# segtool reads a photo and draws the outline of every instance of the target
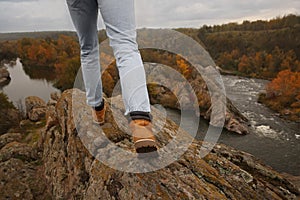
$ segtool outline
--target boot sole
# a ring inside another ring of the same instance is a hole
[[[150,139],[141,139],[137,141],[134,144],[135,148],[137,153],[147,153],[157,151],[157,149],[156,142],[154,140]]]

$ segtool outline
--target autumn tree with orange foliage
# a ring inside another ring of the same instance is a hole
[[[58,39],[56,40],[49,38],[44,39],[40,39],[24,38],[18,41],[17,46],[17,51],[18,55],[21,59],[24,65],[29,65],[33,66],[53,68],[64,62],[64,60],[69,59],[73,57],[79,53],[79,48],[78,43],[74,37],[64,35],[60,35]]]
[[[300,72],[293,72],[289,70],[284,70],[279,72],[276,78],[269,83],[266,88],[266,94],[264,98],[260,98],[260,100],[268,105],[268,106],[284,115],[290,115],[293,119],[300,120]]]
[[[243,55],[238,65],[238,71],[248,74],[250,74],[252,71],[253,70],[252,67],[251,59],[245,55]]]
[[[184,77],[188,79],[191,78],[192,72],[191,65],[184,59],[180,56],[178,55],[176,55],[176,62],[178,69],[179,67],[180,72]]]
[[[61,35],[58,39],[56,43],[57,55],[54,65],[57,76],[57,81],[55,84],[56,87],[62,90],[69,89],[67,88],[72,88],[77,74],[81,64],[80,61],[80,50],[79,45],[77,41],[74,37],[63,35]]]
[[[75,37],[72,36],[60,35],[57,40],[50,38],[40,39],[24,38],[18,41],[17,45],[17,49],[18,55],[21,59],[24,66],[40,67],[55,70],[56,74],[57,81],[55,85],[62,90],[73,87],[73,83],[78,70],[80,66],[80,50],[79,45]]]
[[[37,39],[24,38],[20,40],[19,39],[17,46],[17,50],[18,54],[21,59],[23,64],[26,65],[45,67],[49,67],[49,68],[53,67],[54,64],[56,59],[57,51],[57,50],[54,45],[50,42],[43,39],[41,39],[37,40]]]
[[[281,103],[285,106],[290,106],[293,102],[297,101],[296,98],[300,93],[300,72],[293,72],[289,70],[284,70],[280,72],[279,72],[276,78],[269,83],[267,87],[267,92],[268,96],[273,97],[284,97],[285,101]]]

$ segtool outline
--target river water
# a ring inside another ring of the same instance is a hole
[[[261,79],[245,78],[241,78],[233,76],[223,76],[223,79],[227,95],[238,109],[250,120],[251,128],[251,133],[244,137],[239,137],[241,142],[235,145],[230,141],[226,142],[228,144],[251,153],[260,158],[279,171],[286,172],[296,175],[300,175],[300,123],[292,122],[279,117],[278,114],[261,104],[256,102],[260,91],[264,90],[265,85],[269,82]]]
[[[39,71],[35,73],[43,73],[43,75],[26,74],[22,65],[22,64],[18,58],[15,63],[16,64],[11,65],[9,64],[5,64],[11,76],[11,80],[8,85],[1,87],[0,91],[2,90],[14,104],[17,107],[21,107],[21,102],[24,109],[24,101],[26,97],[31,96],[38,96],[47,102],[50,97],[50,93],[54,92],[59,90],[53,87],[53,82],[49,81],[49,77],[53,77],[52,72],[48,71]]]
[[[295,175],[300,175],[300,124],[282,119],[277,114],[261,104],[257,103],[257,97],[259,92],[264,90],[265,86],[268,81],[257,79],[232,76],[223,76],[223,80],[226,90],[227,96],[233,103],[250,121],[250,134],[242,136],[223,130],[219,142],[250,153],[259,158],[265,163],[271,166],[278,171],[289,173]],[[38,96],[47,101],[51,92],[58,91],[47,77],[47,72],[35,72],[35,74],[46,73],[41,76],[26,74],[18,58],[14,66],[6,65],[10,73],[12,79],[10,83],[1,89],[7,94],[11,101],[16,105],[20,104],[21,99],[24,103],[24,98],[28,96]],[[206,132],[209,123],[201,118],[197,137],[201,139]],[[171,119],[180,124],[180,115],[178,111],[167,109],[165,111]],[[199,125],[190,120],[191,126]]]
[[[257,102],[259,92],[263,91],[268,81],[260,79],[247,78],[234,76],[229,76],[227,75],[222,77],[226,91],[226,95],[233,103],[250,121],[250,134],[242,136],[235,134],[223,129],[223,130],[218,142],[228,145],[252,154],[278,171],[289,173],[295,175],[300,175],[300,123],[292,122],[280,118],[276,113],[265,106]],[[201,118],[197,137],[202,140],[208,128],[208,122],[202,119]],[[180,115],[178,111],[167,109],[168,117],[172,118],[176,123],[180,123]],[[190,126],[196,126],[193,122],[191,117]]]

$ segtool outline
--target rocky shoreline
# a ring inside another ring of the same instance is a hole
[[[11,78],[8,70],[4,67],[0,67],[0,87],[6,85],[10,82]]]
[[[274,106],[275,102],[276,104],[276,99],[272,98],[267,98],[266,93],[263,93],[263,92],[259,94],[258,103],[260,103],[264,105],[277,113],[277,115],[286,120],[288,120],[300,123],[300,111],[299,109],[300,101],[298,101],[298,105],[294,107],[287,107],[281,108],[278,106]]]
[[[116,170],[109,167],[100,162],[91,155],[79,138],[74,119],[78,118],[80,125],[80,131],[89,128],[98,132],[99,129],[86,123],[87,115],[90,111],[85,102],[84,93],[76,89],[66,91],[61,95],[52,95],[50,100],[45,107],[45,117],[41,117],[37,122],[26,120],[21,122],[23,129],[27,130],[25,134],[13,130],[0,136],[0,172],[0,181],[1,198],[16,199],[157,199],[298,199],[300,194],[299,188],[296,184],[298,179],[294,177],[280,174],[251,155],[224,145],[217,144],[208,155],[202,158],[197,153],[203,144],[201,141],[194,141],[187,150],[178,160],[164,168],[156,171],[141,174],[129,173]],[[118,97],[114,97],[114,105],[109,104],[112,99],[108,99],[107,123],[103,127],[103,132],[109,139],[128,151],[132,151],[132,144],[129,136],[120,129],[120,125],[126,125],[127,121],[111,113],[111,107],[122,112],[124,107]],[[167,119],[165,122],[159,120],[157,124],[164,124],[157,136],[160,146],[165,145],[178,127],[175,123]],[[94,138],[93,134],[87,134],[85,138],[96,142],[90,147],[98,149],[105,145]],[[157,109],[153,108],[154,118],[158,119],[161,114]],[[72,112],[73,106],[80,111],[75,117]],[[72,97],[76,93],[76,106],[72,101]],[[114,159],[119,159],[116,153]],[[34,108],[27,110],[31,112]]]

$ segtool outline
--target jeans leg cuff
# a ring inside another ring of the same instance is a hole
[[[150,112],[136,111],[132,111],[134,112],[130,112],[128,117],[129,123],[132,120],[138,119],[142,119],[146,120],[150,122],[152,121],[152,116]]]

